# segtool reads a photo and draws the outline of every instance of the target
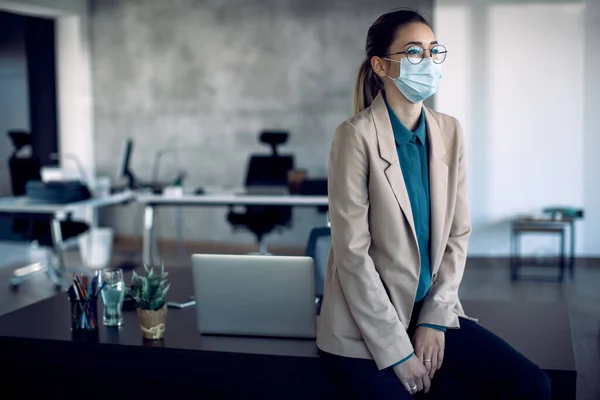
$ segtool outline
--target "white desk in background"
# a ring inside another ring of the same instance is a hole
[[[57,285],[61,285],[61,277],[66,270],[63,253],[63,242],[60,221],[66,218],[71,214],[79,210],[92,208],[96,209],[124,204],[135,199],[134,193],[130,191],[123,192],[102,197],[93,198],[83,201],[65,204],[53,204],[28,200],[28,197],[0,197],[0,213],[11,214],[43,214],[51,216],[51,230],[53,249],[57,258],[56,271],[53,265],[46,263],[46,265],[29,266],[18,269],[14,272],[12,284],[16,285],[33,274],[45,269],[49,276]]]
[[[179,207],[183,206],[194,207],[227,206],[281,206],[304,207],[316,207],[328,205],[328,196],[284,195],[263,195],[247,194],[225,193],[217,193],[213,194],[191,195],[185,195],[178,197],[167,197],[162,195],[140,194],[136,195],[136,201],[144,206],[143,253],[143,263],[147,265],[152,265],[152,245],[154,230],[154,220],[155,208],[162,207],[174,206]]]

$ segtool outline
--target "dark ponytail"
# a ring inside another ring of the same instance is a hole
[[[379,76],[374,72],[371,66],[371,59],[375,56],[383,57],[389,54],[389,49],[395,38],[397,31],[401,28],[411,23],[420,23],[431,26],[422,15],[413,10],[402,9],[390,12],[381,16],[373,23],[368,32],[366,44],[366,58],[363,62],[358,73],[354,93],[354,114],[358,114],[366,108],[369,107],[379,92],[383,87],[383,82]]]
[[[370,58],[366,58],[361,65],[358,74],[355,86],[354,95],[354,115],[358,114],[370,105],[377,95],[380,89],[383,88],[383,83],[380,77],[375,74],[371,66]]]

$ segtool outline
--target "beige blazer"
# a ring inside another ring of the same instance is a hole
[[[420,270],[420,257],[410,203],[401,170],[390,120],[381,92],[369,108],[341,124],[335,132],[330,153],[329,179],[329,195],[332,241],[327,266],[317,345],[323,351],[346,357],[373,359],[380,370],[386,368],[412,354],[413,348],[407,332],[415,299]],[[430,195],[431,201],[431,257],[432,285],[425,300],[417,322],[459,328],[458,316],[465,317],[458,295],[458,289],[463,275],[471,227],[468,203],[465,153],[460,125],[453,117],[425,108],[429,150]]]

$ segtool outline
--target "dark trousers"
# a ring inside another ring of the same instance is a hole
[[[460,318],[460,329],[448,329],[445,335],[445,357],[441,368],[435,375],[428,395],[421,392],[413,396],[404,387],[391,368],[379,371],[374,361],[336,356],[321,351],[320,354],[327,371],[337,384],[346,399],[392,399],[396,400],[409,399],[512,399],[529,399],[534,400],[550,399],[550,380],[544,372],[503,340],[474,322]],[[408,331],[411,338],[415,329],[416,318],[420,309],[420,304],[416,304]]]

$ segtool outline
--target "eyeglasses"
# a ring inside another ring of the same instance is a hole
[[[419,46],[415,45],[411,46],[405,51],[388,54],[387,56],[403,54],[406,54],[406,57],[410,63],[414,64],[418,64],[422,62],[425,57],[425,49]],[[446,58],[447,54],[447,50],[445,46],[441,45],[436,45],[429,50],[430,55],[434,63],[439,64],[443,63]]]

